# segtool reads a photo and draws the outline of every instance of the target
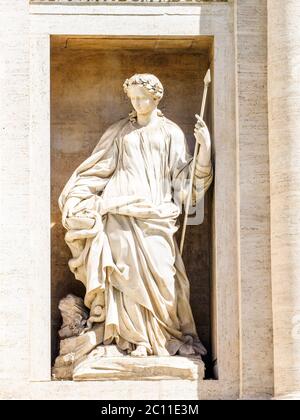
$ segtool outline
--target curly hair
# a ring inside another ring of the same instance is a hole
[[[163,86],[159,79],[155,76],[151,74],[136,74],[131,77],[128,79],[126,79],[123,85],[124,90],[127,95],[128,95],[128,88],[134,85],[139,85],[146,89],[155,100],[161,100],[163,96],[164,91]]]

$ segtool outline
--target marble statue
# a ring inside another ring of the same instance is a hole
[[[97,325],[102,327],[96,344],[104,346],[114,344],[123,353],[137,357],[156,356],[191,355],[198,356],[205,355],[206,351],[197,334],[189,300],[189,283],[174,234],[178,228],[177,223],[187,192],[190,179],[192,158],[188,151],[185,137],[181,129],[158,110],[158,105],[163,96],[164,90],[158,78],[150,74],[136,74],[124,82],[124,89],[132,104],[134,110],[127,117],[111,125],[103,135],[91,155],[75,170],[59,197],[59,204],[62,214],[62,223],[66,230],[65,240],[72,253],[69,266],[75,277],[86,286],[84,304],[90,311],[88,320],[83,312],[82,318],[85,322],[84,334],[89,334]],[[212,182],[211,147],[210,134],[204,121],[196,114],[197,120],[194,131],[195,139],[201,145],[197,159],[192,198],[194,204],[203,197]],[[199,191],[198,184],[203,186]]]

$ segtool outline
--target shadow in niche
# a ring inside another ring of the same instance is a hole
[[[209,226],[208,230],[203,232],[200,225],[198,234],[202,237],[206,232],[208,235],[209,250],[207,264],[207,287],[209,290],[209,310],[206,314],[208,317],[207,322],[209,326],[209,345],[207,346],[208,354],[203,359],[205,366],[205,379],[213,381],[219,379],[218,372],[218,357],[217,340],[216,291],[215,264],[215,232],[214,228],[215,224],[215,173],[216,175],[215,164],[214,119],[214,106],[215,92],[214,81],[215,61],[214,50],[216,37],[212,36],[208,56],[209,56],[208,67],[211,73],[211,82],[208,90],[207,103],[207,108],[205,114],[205,121],[209,129],[211,135],[212,149],[212,155],[211,159],[214,172],[214,177],[211,185],[204,198],[204,220],[206,220]],[[203,399],[203,389],[201,385],[201,380],[198,383],[198,400]],[[202,31],[202,7],[199,16],[199,35]],[[189,274],[188,261],[184,260],[187,265],[187,271]],[[191,283],[191,294],[193,291],[193,286]],[[199,334],[201,338],[201,332],[198,330]],[[229,0],[222,0],[226,2]]]
[[[187,226],[185,243],[183,253],[183,258],[187,274],[190,284],[191,305],[196,324],[198,334],[207,351],[207,355],[202,358],[205,364],[205,379],[210,379],[214,378],[213,367],[211,339],[211,305],[210,301],[211,297],[211,291],[210,287],[211,281],[211,252],[207,250],[207,244],[211,249],[211,231],[206,227],[211,225],[212,199],[212,184],[203,201],[204,219],[204,223],[193,226]],[[178,245],[180,242],[183,219],[183,215],[180,215],[179,222],[181,227],[176,234]],[[199,265],[203,271],[200,277],[199,269]]]
[[[58,355],[58,332],[61,322],[58,306],[59,300],[70,293],[83,297],[85,292],[84,286],[75,279],[68,266],[70,252],[64,241],[65,231],[61,224],[61,215],[57,204],[58,196],[75,168],[89,155],[107,126],[126,115],[131,108],[122,88],[123,81],[135,72],[148,72],[156,74],[164,85],[166,94],[159,107],[165,115],[179,125],[185,133],[192,154],[194,145],[193,128],[195,120],[194,113],[199,113],[202,96],[204,76],[209,65],[211,40],[204,37],[192,37],[181,38],[177,48],[173,47],[178,39],[159,37],[160,42],[164,41],[163,47],[157,47],[157,40],[148,38],[139,39],[133,38],[96,38],[85,40],[79,36],[67,41],[65,37],[52,37],[51,60],[51,210],[52,230],[51,234],[52,266],[51,305],[52,333],[52,359]],[[211,325],[211,292],[210,288],[211,272],[211,192],[205,197],[205,216],[204,223],[198,226],[188,226],[187,231],[184,259],[191,286],[191,304],[199,335],[209,354],[205,358],[207,379],[212,377]],[[211,125],[211,114],[212,100],[208,98],[207,117]],[[125,49],[131,42],[135,42],[137,49]]]
[[[75,279],[73,274],[70,271],[68,265],[68,261],[71,256],[68,247],[60,247],[60,246],[64,241],[64,236],[65,232],[60,222],[56,222],[51,229],[51,239],[52,247],[51,270],[52,274],[57,280],[56,282],[52,282],[51,287],[51,361],[52,365],[59,352],[58,330],[60,329],[62,321],[58,307],[59,301],[70,293],[83,298],[85,294],[85,288],[83,284]],[[54,251],[57,243],[59,245],[60,249]]]

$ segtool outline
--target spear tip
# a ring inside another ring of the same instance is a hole
[[[209,85],[211,82],[211,72],[209,68],[205,76],[204,81],[205,85]]]

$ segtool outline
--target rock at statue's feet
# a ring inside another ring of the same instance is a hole
[[[133,357],[147,357],[147,350],[145,346],[139,345],[138,345],[136,349],[133,351],[132,351],[130,355]]]
[[[92,351],[92,350],[103,342],[104,332],[104,323],[100,324],[96,324],[88,331],[80,335],[64,339],[60,341],[60,352],[58,357],[56,358],[54,366],[52,370],[52,374],[54,379],[72,379],[72,374],[75,363],[79,360],[86,358]]]
[[[183,344],[178,351],[178,353],[180,356],[184,356],[186,357],[195,355],[196,353],[193,347],[193,345],[187,344]]]

